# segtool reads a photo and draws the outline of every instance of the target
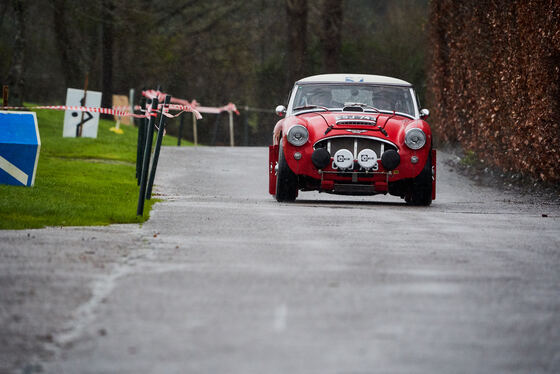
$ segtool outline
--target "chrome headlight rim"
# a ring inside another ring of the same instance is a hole
[[[288,130],[287,137],[287,141],[294,146],[301,146],[307,143],[309,137],[309,133],[306,127],[302,125],[294,125]]]
[[[407,131],[405,135],[405,143],[407,147],[413,150],[418,150],[425,146],[427,138],[423,130],[419,128],[412,128]]]

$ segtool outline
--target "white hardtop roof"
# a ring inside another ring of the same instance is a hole
[[[297,84],[314,83],[365,83],[387,85],[412,86],[410,83],[400,79],[385,76],[361,74],[323,74],[321,75],[317,75],[304,78],[296,82]]]

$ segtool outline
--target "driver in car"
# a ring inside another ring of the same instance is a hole
[[[392,98],[393,93],[389,89],[381,87],[376,90],[375,95],[373,99],[373,106],[378,109],[385,110],[394,110],[394,104]]]
[[[332,107],[332,94],[330,90],[326,88],[316,88],[309,94],[308,99],[308,105],[318,105],[328,107]]]

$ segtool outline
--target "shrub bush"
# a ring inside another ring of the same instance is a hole
[[[428,67],[428,99],[433,112],[432,123],[438,139],[445,142],[458,142],[467,150],[474,151],[480,158],[490,161],[505,171],[518,172],[552,182],[560,181],[560,61],[560,2],[547,0],[471,0],[458,2],[451,0],[431,0],[429,35],[431,52]]]

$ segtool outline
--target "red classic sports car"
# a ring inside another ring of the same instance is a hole
[[[402,80],[383,76],[368,75],[329,74],[308,77],[297,81],[292,89],[287,108],[280,104],[276,109],[277,114],[283,118],[276,124],[273,134],[273,145],[269,147],[269,192],[280,202],[295,201],[299,191],[315,190],[334,194],[361,195],[389,194],[399,196],[411,205],[429,205],[435,197],[436,153],[432,146],[432,136],[430,126],[423,120],[430,114],[427,109],[420,110],[416,94],[411,84]]]

